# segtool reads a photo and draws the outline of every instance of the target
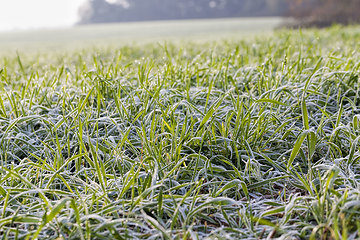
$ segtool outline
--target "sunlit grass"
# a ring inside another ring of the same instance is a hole
[[[143,46],[127,46],[117,49],[88,49],[62,54],[49,54],[36,57],[21,54],[1,59],[0,104],[0,235],[5,239],[137,239],[200,239],[204,238],[235,239],[262,239],[280,237],[291,239],[356,239],[360,237],[359,215],[360,199],[359,150],[360,116],[359,103],[360,34],[356,27],[342,29],[335,27],[329,30],[296,32],[281,31],[266,38],[220,41],[205,43],[150,44]]]

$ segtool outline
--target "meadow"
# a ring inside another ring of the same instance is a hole
[[[24,54],[28,53],[33,54],[63,53],[68,51],[96,47],[96,48],[117,47],[136,44],[136,45],[150,43],[169,41],[178,43],[182,41],[192,41],[199,42],[221,40],[235,37],[239,38],[271,33],[273,29],[280,25],[285,20],[278,17],[272,17],[268,18],[250,18],[216,19],[171,21],[138,22],[89,25],[81,25],[70,28],[23,30],[17,30],[4,32],[0,32],[0,56],[5,56],[13,54],[16,50]]]
[[[359,103],[360,27],[334,27],[322,30],[280,30],[271,34],[248,37],[231,37],[213,40],[134,44],[115,47],[86,47],[82,49],[36,54],[10,54],[0,59],[0,236],[4,239],[278,239],[360,239],[360,154],[359,150],[360,116]]]

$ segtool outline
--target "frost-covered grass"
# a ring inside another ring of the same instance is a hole
[[[204,43],[169,43],[165,45],[125,46],[118,49],[87,49],[59,54],[21,55],[2,58],[0,62],[0,234],[3,239],[212,239],[262,239],[280,237],[284,239],[360,239],[360,154],[359,150],[360,122],[360,51],[360,31],[358,27],[344,28],[334,27],[326,30],[310,30],[299,32],[281,31],[266,38],[220,41]]]

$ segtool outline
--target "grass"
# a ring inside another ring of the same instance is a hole
[[[360,239],[360,162],[359,142],[360,124],[359,100],[360,32],[358,27],[335,27],[324,30],[308,30],[300,32],[280,31],[265,38],[224,40],[204,43],[191,42],[126,46],[119,48],[87,49],[59,54],[28,55],[8,56],[1,59],[0,104],[0,235],[5,239],[266,239]]]

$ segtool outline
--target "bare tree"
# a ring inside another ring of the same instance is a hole
[[[335,23],[344,24],[351,24],[360,23],[360,0],[289,0],[290,4],[290,8],[289,15],[298,19],[301,24],[311,26],[318,26],[322,27],[331,25]]]

